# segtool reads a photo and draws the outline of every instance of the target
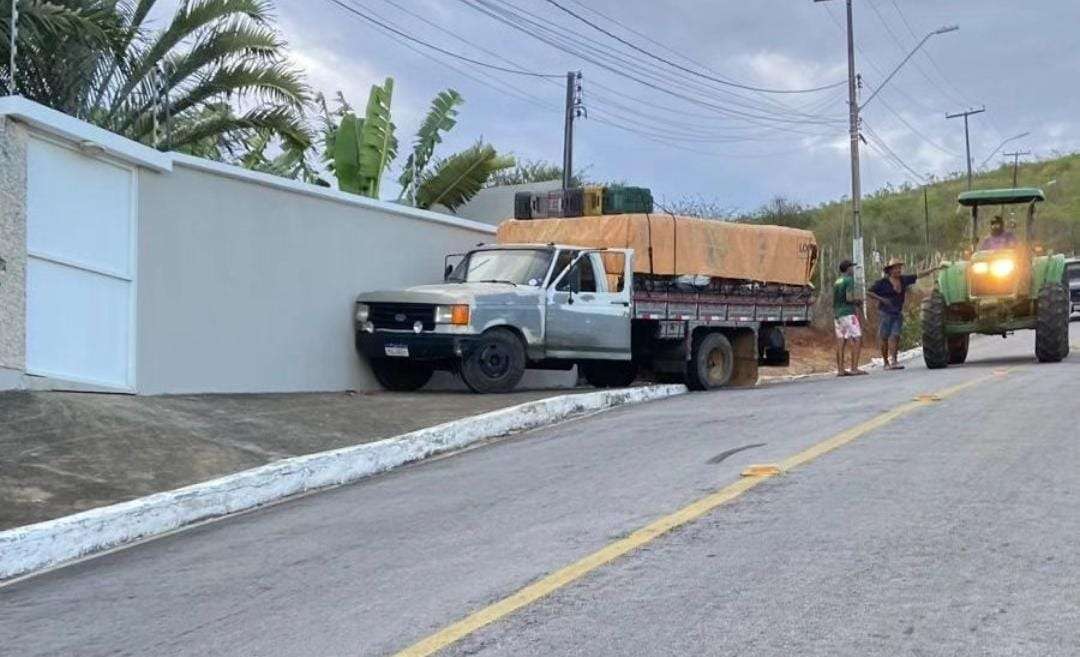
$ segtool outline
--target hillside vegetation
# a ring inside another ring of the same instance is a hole
[[[923,188],[907,185],[899,187],[889,186],[864,196],[862,210],[863,231],[868,257],[875,248],[883,254],[898,255],[912,261],[927,260],[939,257],[952,257],[970,244],[970,213],[955,202],[958,194],[966,190],[966,175],[958,174],[934,181],[926,187],[929,210],[929,232],[924,212]],[[1046,193],[1047,201],[1038,206],[1036,228],[1037,240],[1048,249],[1071,254],[1080,248],[1080,153],[1020,164],[1017,185],[1039,187]],[[851,222],[849,197],[810,208],[777,196],[770,204],[739,220],[784,225],[813,230],[829,261],[826,266],[850,254]],[[973,189],[1012,187],[1012,164],[975,175]],[[1017,233],[1023,229],[1026,213],[1023,206],[1006,206],[1006,222],[1014,222]],[[987,222],[981,222],[982,231],[987,230]]]

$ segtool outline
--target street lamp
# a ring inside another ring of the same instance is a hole
[[[922,39],[878,86],[867,100],[860,105],[860,110],[866,106],[895,75],[922,47],[928,40],[934,36],[943,34],[959,30],[959,25],[953,25],[949,26],[944,26],[928,33]]]
[[[1030,135],[1030,131],[1026,131],[1024,132],[1007,138],[1002,141],[979,166],[980,169],[984,167],[1006,144]]]

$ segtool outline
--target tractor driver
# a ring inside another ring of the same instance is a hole
[[[1017,239],[1013,233],[1005,230],[1002,215],[995,215],[990,224],[991,228],[990,234],[980,243],[980,250],[991,250],[1013,248],[1017,243]]]

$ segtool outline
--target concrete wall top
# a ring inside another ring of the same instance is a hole
[[[491,224],[436,212],[413,208],[395,203],[373,199],[311,184],[253,171],[232,165],[173,152],[161,152],[149,147],[20,96],[0,96],[0,116],[16,119],[43,133],[69,141],[88,153],[100,152],[125,163],[160,172],[170,171],[177,165],[193,168],[254,183],[414,219],[494,234]]]

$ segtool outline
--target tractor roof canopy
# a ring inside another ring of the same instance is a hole
[[[970,207],[984,205],[1021,204],[1045,201],[1045,196],[1043,191],[1037,188],[1007,188],[1003,189],[975,190],[961,193],[958,198],[960,205]]]

